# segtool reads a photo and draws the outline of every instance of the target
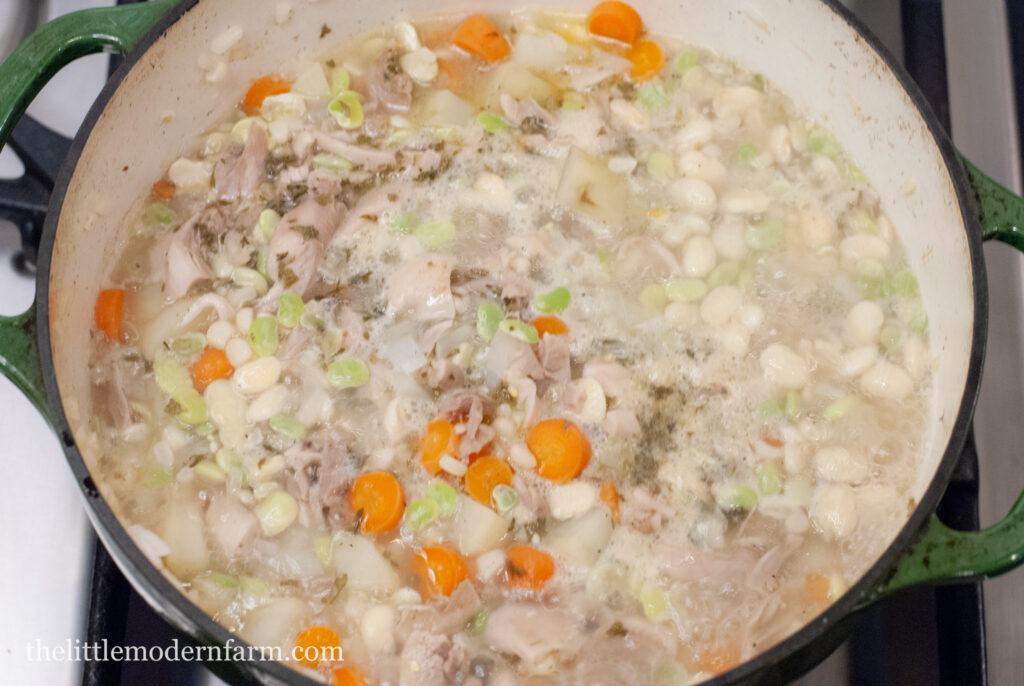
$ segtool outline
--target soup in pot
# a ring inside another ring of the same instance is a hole
[[[333,44],[328,31],[317,51],[253,82],[230,117],[199,137],[189,155],[173,161],[126,220],[124,249],[97,297],[91,352],[95,402],[90,424],[76,433],[103,493],[146,555],[203,611],[253,645],[278,648],[289,665],[332,684],[687,684],[721,673],[782,640],[821,612],[871,565],[906,521],[924,428],[931,363],[924,307],[892,224],[854,159],[768,80],[721,55],[648,31],[628,4],[606,1],[586,16],[548,11],[414,18]]]

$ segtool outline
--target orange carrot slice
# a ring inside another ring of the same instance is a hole
[[[551,315],[544,315],[537,317],[530,322],[533,327],[537,330],[539,337],[543,338],[546,334],[560,335],[567,334],[569,330],[568,326],[558,317]]]
[[[294,657],[302,665],[313,669],[317,668],[323,663],[337,660],[340,653],[341,643],[339,635],[329,627],[321,625],[314,625],[300,632],[294,642]]]
[[[125,289],[105,289],[100,292],[95,303],[94,318],[96,328],[106,336],[108,340],[113,341],[120,340],[125,298]]]
[[[587,25],[588,32],[592,35],[617,41],[622,43],[631,44],[635,42],[641,33],[643,26],[642,19],[635,9],[626,3],[615,0],[611,0],[601,3],[594,7],[588,18]]]
[[[468,494],[477,501],[487,506],[491,506],[491,496],[493,489],[499,485],[510,485],[512,480],[512,469],[505,460],[491,456],[484,456],[472,462],[465,473],[465,486]]]
[[[452,423],[444,419],[438,419],[429,423],[424,433],[420,439],[421,462],[428,473],[436,475],[441,471],[440,464],[441,457],[446,454],[455,455],[458,451],[460,440],[460,435],[456,434]]]
[[[630,75],[634,81],[646,81],[652,79],[660,73],[665,63],[664,52],[658,43],[650,40],[638,41],[626,54],[632,64]]]
[[[421,549],[414,559],[414,572],[421,580],[421,585],[424,595],[431,597],[435,597],[439,595],[449,596],[460,583],[468,578],[469,572],[467,563],[460,555],[442,546],[429,546]]]
[[[584,433],[573,423],[564,419],[549,419],[536,424],[530,431],[526,440],[527,447],[537,460],[539,475],[553,481],[564,482],[572,479],[579,475],[589,462],[591,455],[591,445]]]
[[[405,507],[405,495],[401,485],[395,476],[387,472],[379,471],[366,473],[357,478],[352,488],[350,500],[350,506],[354,512],[361,513],[360,528],[367,533],[382,533],[395,528],[400,521]]]
[[[482,15],[477,14],[469,17],[457,28],[453,36],[452,40],[455,45],[463,50],[489,62],[496,62],[504,59],[510,54],[511,50],[509,43],[492,22]]]
[[[277,74],[270,74],[254,80],[240,104],[241,109],[249,116],[253,116],[259,113],[264,100],[268,97],[290,92],[290,85],[284,78]]]
[[[213,347],[207,346],[193,366],[191,375],[195,389],[201,393],[215,380],[228,378],[234,373],[234,368],[230,363],[224,351]]]
[[[517,544],[509,547],[506,553],[506,566],[505,579],[507,584],[514,587],[537,591],[542,590],[548,581],[553,577],[555,570],[555,563],[553,558],[546,553],[526,545]]]

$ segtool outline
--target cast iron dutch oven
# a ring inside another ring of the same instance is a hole
[[[1024,202],[959,157],[909,76],[835,0],[680,0],[637,2],[649,27],[722,52],[760,72],[832,131],[874,184],[918,275],[930,324],[931,347],[936,359],[930,417],[915,492],[917,507],[885,553],[839,600],[791,637],[709,683],[775,684],[795,678],[821,660],[839,643],[859,609],[896,590],[916,584],[968,581],[1005,572],[1024,562],[1024,498],[998,524],[979,532],[953,532],[933,515],[963,445],[977,397],[986,337],[987,297],[982,241],[996,239],[1024,250]],[[126,61],[104,89],[77,136],[52,196],[39,255],[36,306],[20,317],[0,318],[0,368],[45,414],[60,437],[95,528],[116,562],[142,596],[171,624],[203,644],[240,642],[185,598],[137,548],[97,488],[88,468],[94,458],[75,438],[76,429],[88,422],[90,381],[84,332],[90,331],[93,301],[118,250],[122,219],[169,161],[184,153],[196,134],[228,114],[254,77],[277,70],[282,62],[321,43],[324,24],[333,29],[326,40],[369,29],[412,12],[513,10],[516,0],[440,0],[422,6],[402,0],[293,2],[295,15],[284,25],[274,24],[276,2],[245,0],[153,0],[148,3],[85,11],[63,17],[37,30],[0,68],[0,146],[43,83],[66,63],[88,53],[111,48],[128,54]],[[244,29],[243,46],[219,83],[207,81],[198,62],[215,37],[232,24]],[[212,669],[241,682],[314,684],[278,662],[249,662],[211,664]],[[536,4],[587,11],[592,0],[538,0]]]

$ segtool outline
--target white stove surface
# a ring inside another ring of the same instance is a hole
[[[0,435],[3,441],[5,478],[0,481],[0,592],[4,621],[0,623],[0,671],[6,684],[66,684],[81,681],[80,663],[30,661],[27,649],[29,643],[54,646],[84,638],[93,541],[77,488],[67,468],[58,440],[29,402],[6,380],[0,377]],[[944,7],[954,138],[965,153],[1000,180],[1021,191],[1005,12],[1002,0],[972,3],[944,0]],[[982,478],[982,524],[989,524],[1004,513],[1024,483],[1024,428],[1016,416],[1024,405],[1024,368],[1021,306],[1024,290],[1019,257],[1003,245],[986,247],[992,296],[992,318],[985,386],[976,421]],[[1024,624],[1019,616],[1024,603],[1024,572],[985,584],[990,678],[992,684],[1019,683],[1019,647],[1024,644]],[[107,57],[94,55],[65,68],[33,103],[28,112],[63,135],[72,136],[105,81]],[[13,272],[10,259],[19,247],[15,229],[0,224],[0,314],[15,315],[31,306],[34,282]],[[873,0],[845,0],[885,38],[899,41],[899,23],[891,23],[892,9],[882,10],[879,24],[880,5]],[[799,682],[806,686],[844,682],[844,656],[841,651]],[[115,4],[113,0],[48,0],[46,11],[49,18],[82,8]],[[0,177],[17,177],[21,166],[8,150],[0,154]],[[17,2],[34,3],[40,0],[0,0],[0,18],[6,19]],[[206,684],[222,683],[211,675]],[[0,56],[10,47],[0,44]]]

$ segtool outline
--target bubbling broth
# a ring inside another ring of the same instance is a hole
[[[200,608],[253,645],[280,646],[289,665],[333,684],[693,684],[731,668],[785,638],[826,608],[875,561],[908,517],[924,428],[931,366],[925,314],[916,280],[875,191],[835,139],[764,79],[715,53],[643,30],[641,19],[622,3],[602,3],[588,16],[530,10],[497,16],[415,18],[351,38],[255,81],[232,116],[201,136],[190,155],[174,161],[129,218],[123,254],[98,297],[91,351],[95,411],[78,435],[104,493],[141,549]]]

